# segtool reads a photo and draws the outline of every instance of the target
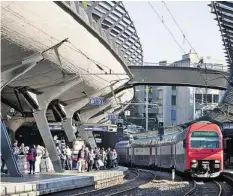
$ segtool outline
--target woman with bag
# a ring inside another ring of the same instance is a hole
[[[34,145],[32,145],[28,153],[27,158],[29,162],[30,167],[30,171],[29,173],[30,175],[32,170],[33,170],[33,174],[35,174],[35,163],[37,154],[35,149]]]

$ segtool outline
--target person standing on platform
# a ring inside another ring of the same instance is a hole
[[[111,162],[110,158],[111,148],[108,148],[106,153],[107,165],[106,164],[107,168],[111,168]]]
[[[95,156],[94,151],[95,150],[91,149],[88,154],[88,171],[92,171],[93,169],[94,162]]]
[[[70,148],[68,147],[70,146],[66,146],[65,153],[66,157],[67,167],[68,170],[72,170],[72,156],[71,158],[72,153]]]
[[[113,168],[117,167],[118,163],[117,165],[117,153],[115,149],[113,149],[112,152],[112,164]]]
[[[19,149],[18,145],[18,141],[16,140],[15,140],[12,147],[14,156],[15,156],[16,161],[18,161]]]
[[[28,174],[31,174],[32,170],[34,175],[35,173],[35,165],[36,157],[37,155],[36,150],[34,145],[33,144],[29,150],[27,157],[28,161],[29,161],[30,169],[30,173]]]
[[[88,159],[89,149],[87,146],[85,149],[85,170],[87,171],[89,167],[89,160]]]
[[[95,159],[95,164],[96,170],[99,170],[100,168],[99,162],[100,158],[100,150],[98,147],[95,151],[95,157],[94,161]]]
[[[106,169],[106,153],[103,147],[100,152],[102,162],[104,163],[104,169]]]
[[[27,155],[28,151],[27,153],[27,149],[24,144],[23,142],[19,148],[19,154],[22,155]]]
[[[43,150],[43,153],[41,161],[41,172],[48,172],[49,170],[49,164],[48,157],[49,159],[49,154],[46,148]]]
[[[5,168],[6,164],[2,156],[2,153],[0,153],[1,155],[1,173],[5,173],[4,166]]]
[[[35,165],[35,173],[40,173],[40,169],[41,161],[43,153],[43,151],[42,146],[38,145],[37,144],[36,153],[37,153]]]
[[[79,163],[79,167],[78,171],[81,173],[82,172],[84,172],[85,166],[85,146],[83,146],[81,150],[79,152],[79,157],[78,155]]]
[[[22,161],[21,165],[22,163],[24,170],[27,170],[27,155],[28,151],[23,142],[19,148],[19,154],[20,156],[21,154],[20,159]]]

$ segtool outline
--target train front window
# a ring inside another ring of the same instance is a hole
[[[195,131],[191,133],[190,144],[191,148],[205,148],[212,149],[219,148],[219,136],[216,132],[210,131]]]

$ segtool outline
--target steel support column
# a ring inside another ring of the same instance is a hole
[[[93,132],[91,131],[87,131],[86,132],[85,127],[84,125],[80,125],[78,128],[79,136],[80,134],[81,138],[88,142],[90,144],[91,148],[93,148],[97,147],[93,134]]]
[[[19,169],[17,162],[13,153],[12,146],[6,127],[1,118],[1,151],[2,157],[7,167],[8,171],[10,175],[10,176],[15,177],[21,177],[22,175],[22,174]]]
[[[89,103],[89,97],[86,97],[81,100],[68,105],[62,108],[66,114],[66,118],[62,120],[62,125],[64,129],[66,134],[69,141],[73,141],[75,138],[76,140],[75,135],[72,125],[72,119],[75,112],[79,110],[85,106]],[[90,96],[97,97],[101,95],[101,93],[99,92],[92,95]],[[85,134],[81,133],[79,135],[84,139],[88,139],[88,137],[85,137]]]
[[[46,109],[42,109],[42,110],[34,112],[33,115],[35,119],[38,129],[45,145],[45,146],[49,153],[49,156],[53,165],[54,169],[54,171],[58,172],[62,172],[63,171],[61,165],[57,150],[56,149],[55,143],[51,134],[46,116]]]
[[[69,142],[71,142],[75,140],[76,139],[72,124],[72,120],[73,118],[71,117],[69,117],[62,120],[62,125],[64,129]]]
[[[33,115],[35,119],[38,128],[45,145],[48,151],[55,170],[56,172],[60,172],[63,170],[62,169],[59,157],[56,148],[54,141],[51,134],[46,116],[47,107],[51,101],[57,98],[62,94],[71,88],[78,84],[82,82],[82,80],[81,79],[77,79],[66,83],[63,85],[47,89],[47,91],[42,94],[36,96],[37,101],[39,106],[38,110],[34,111]]]

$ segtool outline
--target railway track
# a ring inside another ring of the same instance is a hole
[[[215,181],[216,180],[206,182],[202,181],[198,181],[193,180],[193,187],[184,195],[187,196],[222,196],[222,186],[219,182]]]
[[[122,184],[115,186],[94,190],[84,192],[70,195],[68,196],[97,196],[101,195],[110,196],[127,195],[127,196],[134,192],[140,185],[150,182],[150,181],[155,179],[155,174],[153,171],[141,169],[136,169],[131,171],[132,172],[136,173],[135,177],[134,178],[129,180]]]

